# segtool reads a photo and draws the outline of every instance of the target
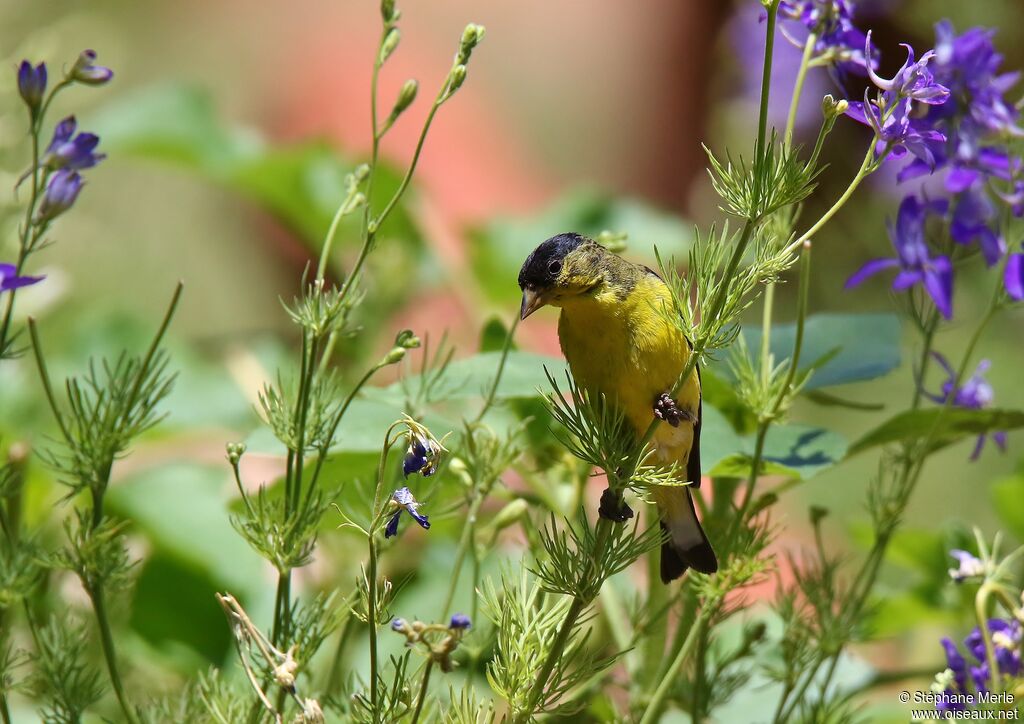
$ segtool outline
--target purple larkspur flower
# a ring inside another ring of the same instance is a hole
[[[949,258],[942,255],[932,256],[925,239],[924,227],[928,213],[943,210],[941,205],[921,203],[915,196],[908,196],[901,203],[895,225],[889,223],[889,235],[897,254],[896,258],[880,258],[869,261],[847,280],[845,288],[849,289],[860,284],[869,277],[885,269],[898,268],[898,272],[892,283],[892,289],[902,291],[918,284],[922,285],[944,317],[948,319],[952,317],[953,270]]]
[[[1022,627],[1018,621],[1009,621],[998,618],[988,620],[988,628],[993,645],[996,665],[1000,675],[1017,676],[1021,670],[1020,644],[1022,639]],[[984,641],[980,628],[976,627],[966,638],[964,642],[966,648],[980,665],[971,668],[971,674],[977,691],[987,691],[991,681]]]
[[[83,132],[76,135],[77,122],[74,116],[69,116],[58,123],[54,130],[53,137],[41,161],[43,165],[55,170],[60,169],[80,170],[94,166],[106,156],[94,152],[100,140],[95,134]]]
[[[890,159],[901,159],[909,153],[914,156],[914,161],[930,171],[938,165],[947,137],[920,119],[912,116],[912,104],[909,98],[896,99],[890,102],[883,93],[881,100],[871,100],[869,91],[865,91],[864,102],[850,102],[845,114],[855,120],[872,128],[878,140],[878,153],[888,150]]]
[[[389,538],[397,534],[399,522],[403,511],[407,512],[423,529],[430,529],[429,517],[418,512],[419,504],[414,497],[408,487],[402,487],[395,491],[391,498],[391,504],[395,509],[385,528],[385,537]]]
[[[78,82],[89,85],[101,85],[111,81],[114,72],[109,68],[95,64],[97,55],[94,50],[88,49],[81,52],[70,72],[69,77]]]
[[[426,437],[411,433],[409,444],[403,463],[403,472],[406,477],[414,473],[418,473],[427,478],[436,471],[440,455],[440,448],[434,441]]]
[[[908,56],[903,65],[891,79],[885,79],[877,75],[871,67],[867,69],[869,78],[880,90],[894,94],[895,98],[907,98],[929,105],[940,105],[946,102],[950,93],[948,88],[937,82],[929,67],[929,63],[935,56],[935,50],[926,51],[917,62],[912,47],[907,44],[901,44]],[[865,39],[865,56],[871,56],[871,32],[869,31]]]
[[[954,642],[947,637],[943,637],[940,642],[945,652],[948,670],[952,676],[953,686],[946,688],[943,693],[949,695],[963,694],[967,693],[968,670],[967,662]],[[961,711],[965,709],[964,704],[953,696],[937,698],[936,709],[940,711],[950,710],[955,711]]]
[[[19,94],[33,113],[40,107],[47,85],[47,69],[45,63],[40,63],[34,67],[29,60],[23,60],[18,67],[17,78]]]
[[[865,55],[865,34],[855,26],[853,19],[853,4],[848,0],[783,0],[779,6],[779,16],[806,33],[815,33],[816,39],[814,51],[817,56],[830,58],[834,67],[842,74],[849,73],[864,75],[875,62],[871,55]],[[798,37],[788,29],[783,31],[792,44],[802,48],[806,42],[806,36]]]
[[[4,263],[0,263],[0,292],[8,291],[37,283],[43,279],[43,276],[19,276],[17,272],[17,268],[14,264]]]
[[[1004,286],[1007,293],[1010,298],[1016,301],[1024,301],[1024,253],[1015,253],[1011,254],[1007,262],[1004,274]]]
[[[953,581],[960,583],[969,579],[983,577],[985,573],[985,567],[983,562],[972,554],[966,551],[958,549],[954,549],[950,551],[950,555],[958,561],[958,567],[949,569],[949,574]]]
[[[464,614],[456,613],[451,618],[449,628],[457,630],[468,630],[472,626],[470,617]]]
[[[51,175],[34,218],[36,224],[44,223],[52,220],[70,208],[75,202],[84,183],[78,172],[67,169],[61,169]]]
[[[991,364],[986,358],[980,361],[971,377],[956,387],[957,374],[945,357],[937,352],[932,352],[932,356],[947,374],[947,379],[943,382],[939,394],[925,393],[934,403],[945,404],[949,399],[954,407],[976,410],[989,407],[994,400],[994,392],[990,383],[984,378]],[[1001,451],[1005,451],[1007,443],[1007,434],[1004,430],[991,433],[991,437]],[[972,461],[980,457],[987,435],[983,434],[978,437],[976,445],[970,457]]]

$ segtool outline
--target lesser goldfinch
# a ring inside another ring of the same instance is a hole
[[[521,319],[547,304],[561,308],[558,330],[560,345],[576,383],[592,395],[603,395],[606,401],[616,406],[641,437],[656,416],[668,424],[659,424],[651,441],[657,462],[678,465],[692,487],[700,487],[701,382],[697,366],[672,399],[668,396],[688,362],[692,345],[665,313],[673,308],[672,294],[663,280],[651,269],[629,262],[580,234],[564,233],[542,242],[526,259],[517,278],[522,294]],[[705,574],[717,571],[716,557],[697,517],[689,486],[677,487],[662,486],[653,491],[662,526],[668,532],[661,550],[660,576],[665,583],[680,577],[689,566]]]

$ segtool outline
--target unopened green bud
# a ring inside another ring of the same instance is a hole
[[[826,94],[822,100],[822,113],[826,120],[832,120],[845,113],[849,105],[848,101],[843,99],[835,100],[831,94]]]
[[[449,77],[449,83],[447,93],[449,96],[455,92],[464,82],[466,75],[466,66],[461,64],[455,66],[452,70]]]
[[[503,530],[517,523],[524,518],[529,509],[529,505],[525,499],[517,498],[504,506],[492,520],[491,525],[498,531]]]
[[[400,41],[400,31],[396,28],[391,28],[386,35],[381,43],[378,62],[382,66],[397,47]]]
[[[812,525],[817,526],[824,518],[828,516],[830,511],[822,506],[812,505],[809,511],[810,521]]]
[[[369,175],[370,171],[369,165],[364,163],[359,165],[353,172],[353,175],[356,181],[361,183],[367,179]]]
[[[399,332],[395,339],[395,345],[407,349],[412,349],[419,348],[422,343],[412,330],[405,329]]]
[[[399,363],[404,357],[407,351],[402,347],[393,347],[384,358],[382,362],[383,365],[389,365]]]
[[[485,27],[477,24],[469,23],[464,30],[460,42],[460,46],[458,56],[458,63],[463,64],[467,63],[471,55],[473,50],[482,40],[485,34]]]
[[[418,89],[418,82],[411,78],[404,83],[394,106],[391,112],[391,117],[396,117],[409,107],[414,101],[417,95]]]
[[[228,443],[226,446],[227,458],[232,466],[237,466],[241,458],[247,449],[245,443]]]
[[[395,5],[395,0],[382,0],[381,5],[381,15],[384,22],[390,24],[397,20],[397,13]]]

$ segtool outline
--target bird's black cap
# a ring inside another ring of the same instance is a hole
[[[576,233],[564,233],[552,237],[541,243],[526,259],[519,274],[518,283],[521,289],[528,287],[543,289],[552,285],[559,275],[564,258],[571,252],[587,241],[586,237]]]

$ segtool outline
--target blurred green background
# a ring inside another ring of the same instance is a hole
[[[211,593],[224,587],[269,605],[269,574],[228,524],[225,505],[232,498],[223,444],[248,437],[259,426],[252,405],[260,385],[286,357],[297,337],[278,300],[292,298],[340,197],[342,176],[367,152],[369,70],[379,27],[376,4],[362,0],[123,2],[68,3],[59,0],[5,1],[1,6],[0,45],[8,69],[25,56],[58,65],[90,46],[117,72],[111,87],[63,96],[53,118],[75,111],[84,127],[100,134],[109,159],[91,173],[71,223],[57,225],[58,245],[39,258],[48,280],[20,296],[19,312],[38,314],[57,377],[81,368],[90,355],[142,345],[180,278],[187,291],[171,333],[174,364],[182,371],[167,421],[115,472],[114,508],[135,522],[140,555],[146,555],[131,611],[132,649],[183,673],[224,658],[229,636]],[[693,227],[719,218],[700,146],[745,150],[751,137],[760,25],[750,5],[707,1],[482,3],[455,1],[403,6],[403,43],[382,78],[382,96],[390,99],[407,76],[419,77],[425,97],[442,79],[464,22],[481,22],[489,30],[460,95],[440,113],[413,190],[370,263],[363,333],[345,348],[345,367],[353,374],[386,348],[402,326],[437,341],[446,330],[460,357],[477,351],[481,326],[495,315],[507,325],[518,311],[515,275],[526,253],[544,238],[565,230],[628,232],[630,259],[653,260],[653,246],[677,255],[685,249]],[[971,442],[945,450],[930,464],[909,511],[907,545],[897,545],[887,579],[907,621],[921,624],[894,641],[886,656],[910,667],[938,662],[937,632],[966,622],[933,617],[907,597],[906,561],[935,555],[946,531],[977,524],[989,534],[1008,524],[994,513],[993,498],[1024,491],[1024,483],[1006,483],[1019,463],[1021,435],[1012,433],[1007,455],[990,446],[977,463],[968,463]],[[816,312],[893,311],[886,279],[846,293],[841,284],[865,259],[889,253],[884,221],[894,215],[900,192],[891,180],[873,179],[816,241],[811,308]],[[1018,0],[863,2],[863,27],[873,27],[886,71],[903,61],[897,41],[930,48],[933,21],[948,16],[958,28],[979,24],[996,27],[1008,69],[1024,67],[1024,17]],[[814,478],[786,501],[788,534],[779,549],[796,549],[806,541],[805,510],[811,502],[832,509],[833,545],[855,551],[864,534],[864,494],[876,462],[864,455]],[[888,406],[870,413],[806,404],[795,415],[855,439],[909,399],[915,340],[907,329],[900,368],[883,378],[834,390],[844,398]],[[49,428],[32,368],[21,362],[0,370],[0,437],[38,445]],[[999,319],[982,344],[999,406],[1024,408],[1020,375],[1024,322],[1019,315]],[[856,168],[866,136],[861,126],[841,121],[827,152],[828,170],[804,217],[811,218],[834,198]],[[12,73],[0,89],[0,186],[10,189],[26,163],[23,110],[18,103]],[[957,278],[956,319],[942,330],[938,347],[952,358],[960,352],[993,280],[980,274]],[[425,105],[422,97],[388,138],[384,156],[398,168],[408,161]],[[528,350],[556,356],[555,313],[547,310],[520,327],[516,343]],[[34,465],[30,518],[45,522],[59,493],[41,464]],[[443,568],[452,551],[455,524],[431,534],[427,564]],[[246,462],[252,485],[273,479],[281,467],[270,454]],[[352,538],[329,532],[321,539],[328,560],[345,560]],[[354,228],[347,228],[333,269],[340,274],[354,255]],[[807,93],[836,92],[824,74],[810,81]],[[780,322],[793,313],[791,290],[781,287]],[[803,130],[816,132],[816,99],[811,97]],[[310,578],[327,586],[333,574],[314,565]],[[6,214],[4,239],[13,239],[14,218]],[[417,596],[441,595],[422,584]]]

